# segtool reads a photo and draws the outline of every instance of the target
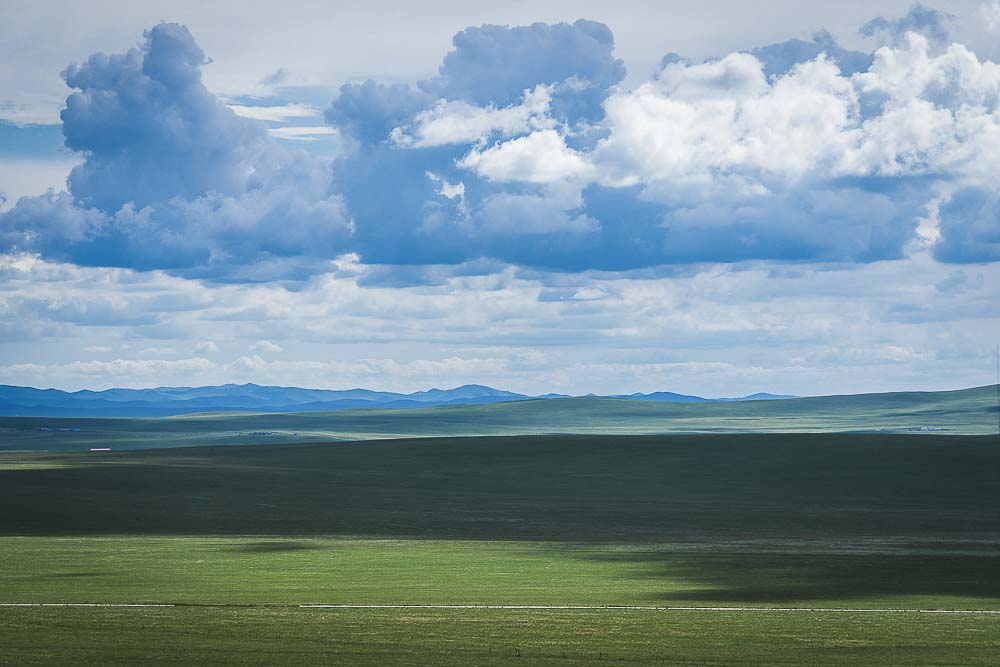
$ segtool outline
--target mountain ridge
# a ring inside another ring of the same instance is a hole
[[[537,396],[507,391],[479,384],[468,384],[448,389],[433,388],[406,394],[358,388],[337,390],[268,385],[227,383],[220,385],[144,388],[140,389],[112,388],[101,390],[84,389],[70,392],[52,388],[43,389],[13,385],[0,385],[0,416],[95,417],[160,417],[209,412],[320,412],[362,408],[383,408],[400,409],[452,405],[475,405],[527,400],[545,400],[571,397],[563,394],[549,393]],[[607,397],[641,401],[672,402],[719,402],[753,400],[779,400],[795,397],[760,393],[745,397],[714,399],[669,392],[654,392],[647,394],[616,395]]]
[[[0,416],[0,451],[87,451],[91,448],[144,449],[165,447],[274,444],[328,444],[332,442],[403,438],[541,435],[559,437],[576,434],[633,435],[770,433],[917,434],[932,436],[979,435],[997,443],[996,384],[968,389],[933,392],[901,392],[808,397],[789,400],[684,402],[642,401],[604,397],[521,400],[479,405],[461,404],[428,406],[417,409],[366,408],[292,413],[234,412],[177,415],[169,418],[91,418],[39,416]]]

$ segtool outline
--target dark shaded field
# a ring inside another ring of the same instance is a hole
[[[994,539],[1000,536],[1000,448],[995,438],[885,435],[705,435],[658,437],[590,436],[426,439],[288,447],[208,448],[77,454],[0,454],[0,533],[11,535],[300,535],[639,543],[742,539],[833,539],[906,537],[915,540]]]

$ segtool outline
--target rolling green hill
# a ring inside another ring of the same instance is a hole
[[[156,419],[60,418],[14,417],[0,418],[0,450],[84,450],[95,446],[125,449],[204,445],[258,444],[411,437],[593,433],[628,434],[776,432],[939,432],[947,434],[988,434],[996,432],[997,416],[995,386],[955,391],[891,393],[723,403],[665,403],[608,398],[577,398],[522,401],[484,405],[441,406],[422,409],[372,409],[306,413],[218,413]]]

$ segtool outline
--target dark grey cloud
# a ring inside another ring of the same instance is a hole
[[[291,72],[285,68],[279,68],[264,77],[259,81],[259,85],[266,86],[278,86],[287,83],[291,77]]]
[[[206,89],[201,79],[201,67],[208,61],[186,27],[174,24],[161,24],[146,32],[142,46],[119,55],[94,54],[80,65],[71,65],[63,74],[68,86],[77,90],[68,97],[61,115],[67,148],[87,156],[85,161],[69,174],[70,191],[78,202],[112,214],[128,202],[138,208],[175,197],[192,198],[211,193],[236,196],[253,186],[247,178],[259,153],[263,150],[267,135],[259,124],[237,116]]]
[[[995,190],[984,187],[969,187],[956,192],[939,209],[941,240],[935,245],[934,254],[939,261],[953,263],[975,263],[1000,261],[1000,197]]]
[[[405,84],[384,84],[369,80],[361,84],[346,84],[341,86],[338,97],[325,112],[327,122],[345,134],[366,146],[370,146],[386,139],[393,128],[403,125],[434,100],[431,95]]]
[[[928,7],[918,2],[912,5],[906,14],[898,18],[878,17],[866,23],[859,29],[859,33],[863,36],[877,39],[881,44],[894,45],[901,43],[907,32],[915,32],[923,35],[934,43],[941,44],[949,41],[951,28],[955,20],[955,16],[947,12]]]
[[[349,231],[340,200],[330,192],[330,168],[303,151],[288,151],[271,140],[260,123],[237,116],[203,85],[200,69],[208,61],[185,26],[162,23],[147,31],[140,46],[122,54],[95,54],[79,65],[71,65],[64,74],[67,84],[78,90],[68,97],[62,116],[66,146],[85,158],[68,176],[69,192],[22,199],[0,218],[0,236],[6,249],[34,251],[83,265],[122,266],[141,269],[197,270],[208,275],[224,275],[247,264],[285,257],[333,256],[341,250]]]
[[[601,104],[611,89],[625,78],[626,69],[623,61],[614,57],[614,39],[611,30],[604,24],[581,19],[571,24],[550,24],[538,23],[522,27],[487,25],[467,28],[453,37],[454,50],[445,56],[437,77],[421,82],[423,90],[446,99],[463,100],[479,105],[507,106],[516,103],[527,89],[543,84],[555,86],[553,107],[557,114],[572,121],[580,119],[595,120],[601,116]]]
[[[796,65],[813,60],[822,53],[837,63],[842,75],[847,76],[868,70],[872,63],[872,54],[844,49],[836,41],[828,31],[819,31],[809,40],[793,39],[753,49],[749,52],[763,63],[765,74],[769,77],[779,76],[787,73]]]

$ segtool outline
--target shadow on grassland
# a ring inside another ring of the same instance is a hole
[[[233,535],[271,537],[277,540],[313,536],[651,544],[769,538],[852,540],[877,536],[963,540],[972,535],[1000,534],[1000,515],[993,509],[1000,492],[1000,450],[992,439],[960,436],[812,435],[718,436],[561,436],[425,439],[327,445],[200,448],[69,455],[17,456],[19,468],[0,468],[0,535]]]
[[[661,580],[670,588],[648,595],[649,601],[664,604],[693,601],[712,603],[768,604],[806,601],[857,600],[902,596],[985,598],[1000,599],[1000,556],[984,554],[932,553],[907,554],[890,552],[877,554],[717,553],[682,554],[665,552],[622,553],[593,555],[596,560],[634,565],[632,579]]]
[[[430,439],[300,446],[203,448],[112,453],[98,457],[85,454],[16,455],[0,473],[0,535],[248,536],[251,542],[238,547],[244,554],[298,551],[313,536],[543,542],[570,555],[575,545],[597,545],[571,556],[609,560],[611,576],[642,578],[651,600],[754,603],[805,600],[840,600],[909,595],[1000,598],[1000,558],[953,543],[1000,537],[1000,514],[994,509],[1000,494],[1000,449],[992,438],[952,436],[814,435],[718,436],[561,436]],[[726,547],[755,539],[794,544],[820,540],[832,546],[824,554],[806,551]],[[904,538],[924,545],[879,554],[850,552],[851,545]],[[701,551],[660,548],[656,544],[705,545]]]

